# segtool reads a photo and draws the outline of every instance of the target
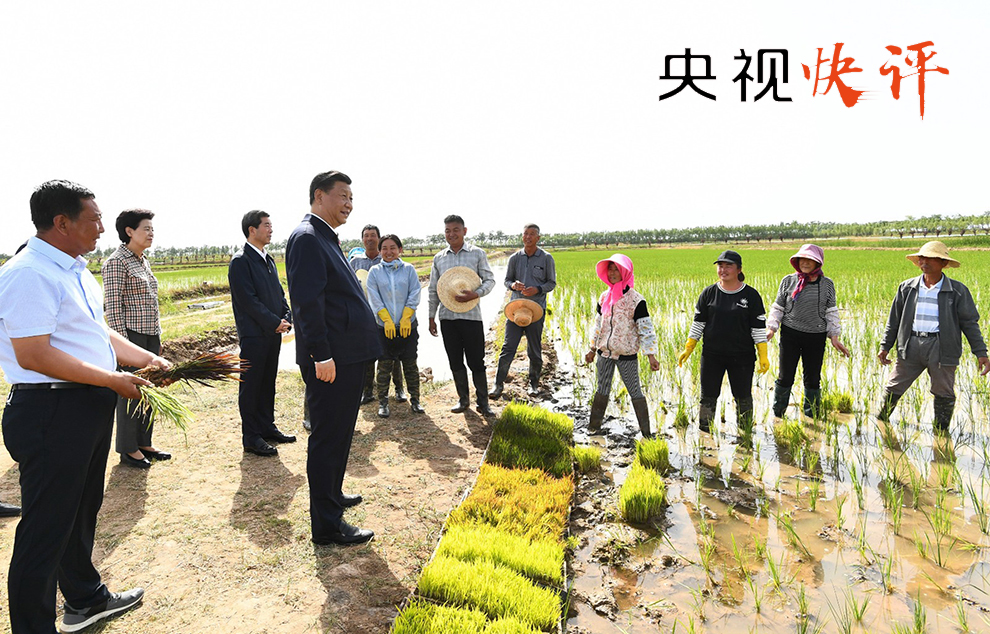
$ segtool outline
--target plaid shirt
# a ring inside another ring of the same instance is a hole
[[[144,257],[138,258],[126,245],[121,245],[112,255],[107,258],[102,267],[102,276],[104,295],[104,315],[108,326],[126,338],[128,329],[137,332],[148,335],[161,335],[157,287],[157,281],[151,270],[149,260]]]

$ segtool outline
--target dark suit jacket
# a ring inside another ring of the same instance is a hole
[[[290,235],[286,248],[286,266],[296,334],[297,363],[302,366],[333,358],[338,365],[362,362],[378,358],[382,353],[376,322],[360,284],[341,250],[337,234],[321,219],[308,214]]]
[[[282,319],[293,321],[275,266],[274,261],[269,254],[266,261],[250,244],[245,244],[244,248],[231,259],[228,269],[228,279],[231,290],[231,298],[238,338],[265,336],[269,337],[280,336],[275,332]]]

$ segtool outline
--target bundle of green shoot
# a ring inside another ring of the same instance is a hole
[[[185,434],[193,417],[191,410],[165,388],[175,383],[196,384],[211,386],[218,381],[241,380],[239,375],[248,369],[248,363],[235,355],[224,353],[205,353],[189,361],[174,364],[166,369],[155,366],[149,366],[135,372],[136,375],[151,382],[153,386],[138,386],[141,395],[140,399],[131,401],[129,408],[146,413],[149,426],[158,420],[170,422]]]

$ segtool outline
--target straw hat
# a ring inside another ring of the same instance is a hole
[[[957,268],[961,266],[960,262],[949,256],[948,250],[945,244],[939,241],[931,241],[924,244],[918,252],[905,256],[910,260],[917,265],[919,256],[930,258],[938,258],[946,260],[946,268]]]
[[[468,290],[473,291],[481,286],[481,279],[475,271],[469,267],[459,266],[447,270],[440,277],[437,284],[437,291],[440,302],[448,309],[457,313],[467,312],[474,308],[479,302],[478,298],[465,302],[459,302],[455,298],[461,291]]]
[[[369,271],[364,269],[360,269],[355,272],[358,279],[367,298],[368,294],[367,280],[369,275]]]
[[[504,311],[507,319],[513,322],[520,327],[525,327],[542,318],[544,313],[543,309],[537,302],[524,298],[520,298],[512,301],[507,304]]]

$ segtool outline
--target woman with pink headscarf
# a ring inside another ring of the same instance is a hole
[[[645,298],[634,289],[633,265],[630,258],[619,253],[596,264],[597,276],[610,287],[599,297],[591,347],[586,356],[586,362],[590,363],[597,357],[597,385],[589,421],[589,433],[600,433],[616,367],[630,396],[642,436],[652,437],[648,406],[640,385],[638,359],[638,353],[642,351],[647,354],[652,372],[659,370],[657,338],[649,315]]]
[[[779,374],[775,386],[773,409],[775,417],[782,417],[787,409],[799,359],[803,362],[804,399],[802,410],[809,418],[818,415],[821,398],[820,382],[826,338],[847,358],[850,353],[839,340],[841,329],[833,281],[822,274],[823,250],[814,244],[805,244],[789,260],[796,272],[786,276],[781,281],[777,296],[767,320],[767,338],[771,339],[779,328],[780,334],[780,351]]]

